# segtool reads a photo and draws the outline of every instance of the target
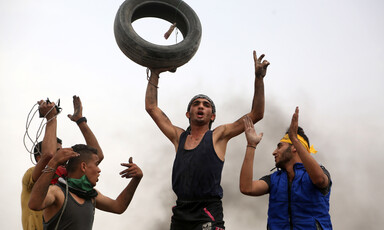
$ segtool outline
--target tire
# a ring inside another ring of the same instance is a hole
[[[159,68],[180,67],[189,61],[195,54],[199,47],[202,33],[200,21],[196,13],[183,0],[126,0],[120,7],[116,15],[114,25],[114,32],[116,41],[119,47],[124,54],[133,61],[143,66],[151,68]],[[166,46],[153,44],[140,37],[135,31],[132,26],[132,22],[145,17],[153,17],[165,20],[172,24],[176,22],[178,28],[184,37],[183,41],[173,45]]]

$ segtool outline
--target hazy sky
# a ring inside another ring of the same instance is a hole
[[[282,0],[270,1],[248,0],[242,1],[190,0],[185,2],[195,10],[201,21],[203,32],[199,49],[191,61],[178,69],[176,73],[161,74],[159,86],[159,106],[177,126],[186,128],[189,124],[185,116],[187,103],[195,94],[206,93],[216,102],[217,118],[213,126],[234,121],[250,110],[253,92],[254,72],[252,50],[265,54],[270,63],[265,81],[266,108],[264,119],[256,125],[256,130],[265,132],[255,158],[255,178],[265,176],[274,165],[272,151],[288,126],[296,105],[300,107],[300,124],[306,130],[311,142],[319,152],[314,157],[330,171],[333,182],[331,197],[331,217],[335,229],[377,229],[384,224],[383,174],[384,124],[382,120],[384,116],[384,2],[379,0],[361,1],[354,0],[326,1]],[[49,0],[0,0],[0,70],[1,144],[0,181],[2,185],[0,222],[3,229],[21,229],[21,210],[20,205],[21,179],[24,173],[32,164],[23,144],[27,115],[37,101],[48,97],[55,102],[60,98],[63,111],[58,120],[58,134],[66,147],[84,142],[78,127],[65,116],[73,112],[72,95],[79,95],[83,103],[83,113],[103,148],[105,158],[100,167],[102,171],[97,187],[103,194],[115,198],[128,182],[117,175],[123,168],[119,165],[131,156],[144,172],[144,177],[128,210],[122,216],[96,210],[94,230],[111,229],[169,229],[171,210],[175,200],[171,187],[171,172],[174,156],[173,146],[161,133],[144,109],[144,99],[147,82],[145,68],[128,59],[119,49],[115,41],[113,30],[114,17],[123,0],[103,1],[99,0],[67,1]],[[229,142],[222,178],[224,214],[227,229],[265,229],[267,216],[268,197],[247,197],[241,194],[238,188],[239,173],[246,146],[245,136],[241,134]],[[154,20],[138,22],[137,29],[148,39],[160,45],[170,24]],[[34,135],[41,119],[33,118],[30,132]],[[176,41],[173,33],[169,41]]]

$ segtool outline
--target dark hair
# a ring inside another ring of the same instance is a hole
[[[97,149],[94,148],[83,144],[78,144],[71,147],[74,150],[72,151],[79,153],[80,156],[72,158],[68,161],[67,166],[66,165],[67,172],[73,172],[75,171],[77,166],[82,162],[89,162],[92,158],[92,154],[96,154],[97,156]]]
[[[37,159],[36,159],[40,154],[41,156],[42,150],[42,141],[39,142],[39,143],[34,146],[34,150],[33,151],[34,157],[37,163]],[[62,144],[62,140],[59,138],[57,138],[57,142],[58,144]]]
[[[297,132],[297,134],[304,138],[304,139],[308,144],[309,147],[310,145],[309,138],[307,137],[303,129],[299,126]],[[289,127],[286,132],[287,135],[289,131]]]

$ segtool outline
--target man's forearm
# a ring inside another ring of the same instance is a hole
[[[53,119],[48,120],[48,122],[46,125],[46,129],[42,144],[42,154],[49,154],[53,155],[56,152],[57,148],[57,119],[55,118],[51,118]]]
[[[30,199],[28,204],[30,209],[35,210],[41,210],[45,208],[44,205],[44,201],[47,195],[48,190],[50,185],[50,183],[55,173],[57,166],[58,165],[54,164],[50,161],[47,165],[43,170],[43,172],[38,179],[32,189]]]
[[[264,89],[264,85],[263,78],[261,77],[255,77],[254,90],[254,94],[252,104],[252,110],[250,114],[251,120],[252,118],[253,123],[255,123],[262,119],[264,115],[265,102]]]
[[[292,142],[297,151],[302,162],[312,182],[313,183],[319,187],[325,187],[328,183],[328,178],[324,173],[320,166],[317,162],[310,154],[300,142],[299,140],[292,140]]]
[[[253,165],[254,159],[255,149],[252,147],[247,146],[246,151],[246,152],[242,166],[240,176],[240,191],[244,194],[249,195],[252,191],[253,171]]]
[[[97,149],[97,154],[99,158],[99,162],[101,162],[102,161],[104,157],[103,152],[100,146],[96,137],[88,125],[87,122],[82,122],[78,124],[78,126],[80,129],[85,140],[87,145],[96,149]]]
[[[117,213],[123,213],[127,208],[132,200],[132,199],[137,188],[141,180],[142,179],[136,178],[132,178],[130,182],[126,187],[120,194],[117,198],[116,200],[120,206],[118,211],[117,209]]]
[[[57,150],[57,138],[56,134],[57,130],[57,120],[56,118],[48,119],[47,117],[48,122],[46,125],[46,129],[44,137],[42,142],[42,146],[40,150],[39,150],[41,154],[41,159],[37,163],[35,168],[33,172],[32,173],[32,177],[33,181],[37,181],[39,177],[41,174],[41,172]]]
[[[151,112],[150,111],[153,107],[157,107],[157,98],[158,92],[157,92],[159,77],[159,75],[155,73],[151,72],[151,75],[148,81],[148,83],[146,93],[145,103],[147,112]]]

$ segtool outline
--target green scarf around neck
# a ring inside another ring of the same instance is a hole
[[[72,178],[68,178],[67,181],[68,185],[73,188],[87,192],[88,192],[94,189],[92,185],[86,176],[87,175],[83,175],[82,177],[78,179]]]

